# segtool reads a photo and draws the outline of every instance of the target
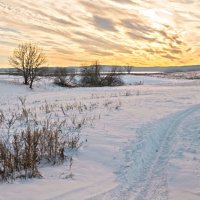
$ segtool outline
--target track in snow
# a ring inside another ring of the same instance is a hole
[[[125,165],[121,167],[118,173],[120,185],[113,190],[105,194],[92,198],[93,199],[118,200],[168,200],[167,170],[168,162],[170,156],[173,151],[173,145],[176,141],[176,136],[178,127],[183,123],[183,120],[192,115],[192,114],[200,109],[200,105],[195,105],[185,110],[169,116],[153,124],[149,124],[142,128],[138,132],[138,139],[129,145],[129,146],[125,151],[126,154]]]

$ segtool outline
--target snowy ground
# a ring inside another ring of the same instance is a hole
[[[91,126],[86,126],[81,132],[81,137],[83,144],[77,152],[73,152],[73,162],[72,169],[69,169],[68,162],[60,166],[47,166],[40,169],[44,178],[22,181],[18,180],[12,184],[0,184],[0,200],[63,200],[75,200],[80,199],[101,200],[101,199],[110,200],[200,200],[200,100],[199,96],[200,90],[200,82],[197,80],[193,81],[185,80],[174,80],[151,77],[143,77],[127,76],[125,79],[127,84],[141,81],[144,85],[129,85],[120,87],[90,88],[84,88],[66,89],[55,86],[47,79],[38,81],[33,91],[20,84],[20,80],[16,77],[0,76],[0,109],[7,113],[18,109],[19,103],[18,97],[26,97],[30,109],[39,112],[38,108],[46,102],[49,104],[56,104],[55,109],[58,109],[60,105],[79,103],[90,105],[97,105],[96,108],[84,113],[90,116],[94,116],[94,124]],[[70,174],[73,174],[72,178],[64,178]]]

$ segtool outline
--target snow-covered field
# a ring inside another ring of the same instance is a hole
[[[39,108],[45,104],[54,105],[52,109],[61,116],[60,106],[83,104],[93,108],[89,110],[85,110],[79,115],[90,117],[94,122],[85,126],[81,131],[80,136],[83,144],[77,151],[73,152],[73,163],[71,169],[68,162],[57,166],[44,166],[40,169],[43,179],[18,180],[13,183],[0,183],[0,200],[78,200],[84,199],[99,200],[103,199],[110,200],[200,200],[200,194],[200,81],[165,79],[152,77],[128,76],[124,78],[127,85],[119,87],[89,88],[79,88],[69,89],[57,87],[52,84],[52,80],[42,79],[37,82],[32,90],[21,84],[18,77],[0,76],[0,110],[7,114],[19,108],[19,97],[27,99],[27,105],[29,109],[38,113],[43,111]],[[142,81],[143,85],[131,85],[131,83]],[[77,114],[77,110],[72,110],[70,115]]]

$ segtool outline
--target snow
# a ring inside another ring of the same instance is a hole
[[[200,199],[200,126],[200,102],[199,95],[200,91],[199,80],[186,80],[166,79],[147,76],[135,76],[131,75],[123,76],[127,85],[119,87],[89,88],[77,88],[71,89],[61,88],[52,84],[52,80],[45,78],[37,81],[33,90],[21,84],[21,77],[0,76],[0,109],[7,113],[18,109],[19,103],[19,97],[27,97],[28,108],[41,113],[39,108],[46,102],[56,105],[55,109],[62,105],[80,103],[97,106],[90,111],[84,111],[83,115],[95,117],[94,124],[84,127],[80,133],[83,144],[79,150],[70,153],[74,156],[71,170],[68,162],[57,166],[44,166],[40,169],[43,179],[18,180],[11,184],[5,183],[0,184],[0,200],[29,200],[43,199],[47,200],[78,199],[103,199],[107,200],[116,199],[121,200],[125,199],[136,200],[195,200]],[[134,85],[140,81],[143,85]],[[77,114],[76,110],[71,112]]]

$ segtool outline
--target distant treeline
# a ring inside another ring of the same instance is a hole
[[[127,67],[132,67],[131,74],[138,75],[138,74],[141,75],[149,73],[153,73],[155,72],[156,74],[160,72],[161,73],[170,73],[177,72],[196,71],[200,71],[200,65],[184,66],[165,67],[143,67],[125,66],[117,66],[101,65],[102,71],[105,73],[112,71],[113,68],[115,68],[116,72],[119,73],[123,74],[127,72]],[[50,76],[54,75],[55,71],[61,68],[73,69],[77,75],[78,74],[83,70],[83,69],[88,67],[89,66],[85,66],[83,67],[42,67],[42,71],[41,76]],[[3,74],[8,75],[12,74],[13,75],[19,75],[16,69],[12,68],[0,68],[0,74],[3,75]]]

